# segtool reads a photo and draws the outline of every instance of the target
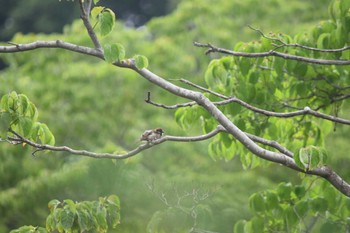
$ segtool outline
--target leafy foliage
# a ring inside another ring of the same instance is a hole
[[[233,57],[224,57],[210,62],[205,73],[205,82],[210,90],[229,96],[234,96],[255,107],[276,112],[287,112],[291,109],[301,109],[308,107],[321,110],[325,113],[337,115],[342,104],[342,98],[347,96],[347,88],[350,83],[348,78],[349,67],[315,65],[293,60],[286,60],[277,57],[259,58]],[[220,108],[240,129],[252,134],[282,142],[284,146],[299,154],[295,159],[301,167],[305,167],[307,162],[302,162],[304,155],[314,152],[311,161],[311,168],[319,165],[322,160],[325,140],[325,136],[331,131],[331,123],[312,117],[305,116],[285,119],[279,119],[275,117],[267,117],[252,111],[248,111],[237,103],[232,103]],[[349,50],[331,53],[318,52],[294,46],[288,46],[297,44],[322,49],[332,49],[344,47],[349,39],[350,25],[344,23],[349,20],[350,16],[346,10],[340,10],[347,7],[347,1],[334,1],[331,5],[330,9],[335,12],[329,21],[323,21],[308,33],[300,33],[293,37],[286,34],[272,34],[262,36],[260,40],[246,43],[240,42],[235,45],[234,50],[239,52],[254,53],[264,52],[273,49],[280,52],[308,57],[327,59],[339,59],[347,56]],[[236,152],[232,154],[232,145],[235,141],[226,140],[222,137],[209,145],[209,151],[213,158],[215,154],[227,160],[232,159],[234,154],[240,154],[243,167],[253,167],[259,164],[256,159],[252,160],[245,150],[238,144],[234,146]],[[179,109],[175,115],[178,122],[183,126],[185,122],[195,119],[201,120],[204,132],[215,127],[215,121],[210,121],[210,117],[197,109],[197,114],[194,108],[187,108],[186,111]],[[218,97],[210,97],[214,102]]]
[[[328,232],[345,232],[348,225],[348,221],[347,217],[350,210],[349,205],[350,203],[348,199],[334,190],[329,184],[319,180],[306,179],[303,185],[296,185],[294,186],[290,183],[280,183],[277,188],[264,191],[253,194],[250,198],[250,209],[253,213],[253,217],[249,221],[245,220],[241,220],[236,223],[234,227],[234,233],[273,232],[271,231],[284,232],[301,232],[308,231],[325,233]]]
[[[97,6],[93,8],[91,12],[91,15],[95,22],[98,26],[99,32],[101,36],[106,36],[111,33],[115,26],[115,14],[111,9],[99,6]]]
[[[104,55],[107,62],[111,63],[115,61],[119,61],[123,59],[124,59],[125,55],[125,49],[122,44],[116,43],[114,44],[110,44],[112,45],[106,44],[104,47]]]
[[[0,117],[1,121],[0,136],[1,138],[6,139],[8,135],[12,134],[9,129],[13,130],[18,133],[22,136],[34,141],[40,140],[41,143],[45,144],[54,145],[55,139],[53,135],[49,129],[46,124],[41,123],[37,121],[38,117],[38,112],[35,106],[28,98],[28,97],[22,94],[18,94],[12,90],[12,92],[1,97],[1,102]]]
[[[55,200],[51,200],[48,204],[50,212],[46,220],[46,229],[41,227],[25,226],[15,230],[12,230],[11,233],[19,233],[30,232],[34,233],[59,232],[108,232],[108,228],[116,228],[120,223],[120,202],[118,197],[114,195],[106,197],[100,197],[98,201],[91,201],[75,202],[69,199],[67,199],[62,202]]]
[[[66,157],[62,159],[41,157],[33,162],[18,157],[18,152],[9,153],[7,148],[2,150],[7,156],[1,157],[18,172],[20,164],[28,166],[42,162],[42,166],[28,174],[21,174],[22,182],[11,182],[13,177],[8,178],[7,190],[1,192],[2,227],[18,217],[18,209],[26,221],[42,213],[39,202],[35,197],[57,196],[61,199],[72,198],[90,198],[103,193],[116,193],[129,204],[121,226],[127,232],[137,232],[145,229],[152,213],[155,218],[163,221],[152,221],[153,229],[167,228],[170,224],[182,219],[183,215],[162,209],[156,200],[141,189],[148,177],[156,177],[165,184],[172,182],[201,182],[213,186],[220,184],[223,188],[212,199],[211,208],[213,215],[198,222],[212,231],[228,232],[236,220],[247,216],[246,208],[242,207],[249,194],[271,185],[270,180],[278,182],[284,179],[296,179],[294,175],[287,176],[277,169],[259,170],[249,173],[242,173],[234,155],[239,155],[244,168],[251,168],[261,164],[260,160],[248,153],[226,134],[220,134],[209,146],[209,153],[216,162],[205,159],[206,152],[204,144],[193,145],[193,148],[166,144],[157,152],[145,152],[145,156],[114,167],[108,162],[92,161],[80,161],[76,158]],[[253,15],[251,9],[256,6],[257,1],[221,1],[215,5],[202,1],[185,1],[173,15],[157,19],[138,30],[124,28],[117,33],[112,32],[101,40],[105,46],[112,41],[119,41],[129,54],[144,54],[152,59],[152,69],[167,77],[190,77],[199,83],[206,81],[211,89],[230,95],[237,95],[257,106],[284,111],[284,107],[271,105],[273,99],[280,102],[292,96],[306,96],[309,90],[317,91],[325,87],[327,91],[334,90],[333,85],[340,84],[345,80],[346,68],[325,67],[315,66],[328,76],[317,85],[312,82],[314,68],[297,62],[286,62],[280,58],[253,60],[227,57],[211,61],[203,80],[196,78],[202,75],[202,68],[208,61],[199,49],[194,49],[189,41],[197,40],[217,42],[229,48],[239,39],[252,38],[253,31],[241,29],[246,23],[272,25],[289,30],[301,31],[306,25],[290,26],[295,20],[295,12],[315,6],[318,14],[310,14],[311,10],[306,10],[308,19],[322,16],[322,12],[314,2],[267,1]],[[194,134],[198,132],[196,125],[201,125],[206,133],[216,125],[198,106],[177,111],[175,118],[186,131],[181,131],[172,124],[171,113],[162,114],[142,104],[145,91],[151,90],[153,96],[161,96],[161,101],[173,103],[178,100],[157,90],[131,73],[120,69],[116,71],[102,62],[61,51],[36,51],[35,59],[31,53],[5,56],[10,67],[1,77],[1,91],[5,93],[16,90],[27,93],[38,106],[45,121],[54,129],[56,138],[60,143],[105,151],[114,151],[116,146],[128,148],[133,147],[129,143],[136,140],[143,129],[164,124],[170,134]],[[322,149],[325,135],[331,130],[332,124],[316,121],[309,117],[295,121],[289,119],[282,121],[246,112],[237,103],[221,107],[224,112],[230,114],[235,123],[241,128],[277,140],[285,139],[286,147],[296,143],[295,152],[314,144]],[[17,34],[13,40],[17,43],[25,43],[41,39],[50,40],[63,39],[80,44],[91,44],[80,22],[75,22],[65,28],[63,35],[25,35]],[[273,48],[271,41],[262,37],[259,42],[237,44],[237,49],[243,51],[257,51],[262,48],[266,50]],[[282,34],[270,34],[289,43],[308,41],[311,35],[292,37]],[[109,63],[123,58],[122,53],[110,51],[106,58]],[[320,23],[321,31],[334,28],[334,23]],[[299,107],[304,107],[308,100],[299,100],[292,103]],[[324,39],[316,39],[323,46],[328,44],[328,35],[323,35]],[[263,211],[265,206],[256,201],[252,201],[258,210]],[[327,96],[318,100],[311,99],[311,104],[320,105]],[[290,87],[288,79],[295,82],[290,91],[284,91]],[[314,56],[325,57],[330,55],[314,52]],[[20,198],[24,190],[28,196],[25,201]],[[283,17],[278,20],[274,12],[282,13]],[[310,75],[310,80],[303,80],[304,73]],[[330,113],[334,104],[324,110]],[[255,226],[261,226],[261,220],[257,219]],[[289,8],[276,8],[287,3]],[[141,59],[140,69],[147,64]],[[290,48],[281,48],[292,52],[297,50]],[[114,28],[107,24],[106,31]],[[341,56],[345,58],[348,54],[344,51]],[[101,32],[100,23],[95,28]],[[220,159],[225,159],[228,163],[221,163]],[[272,69],[263,73],[264,68]],[[65,221],[69,227],[71,221]],[[332,222],[324,227],[329,228]],[[266,20],[264,16],[272,16]]]

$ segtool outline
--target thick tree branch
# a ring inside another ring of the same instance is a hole
[[[204,44],[196,42],[194,42],[194,45],[198,47],[204,47],[209,49],[205,52],[205,54],[216,53],[220,53],[234,56],[239,57],[258,58],[261,57],[269,57],[273,56],[276,57],[280,57],[287,60],[294,60],[301,61],[307,63],[325,65],[350,65],[350,60],[333,60],[321,59],[311,58],[283,53],[272,50],[266,52],[254,53],[239,52],[226,49],[222,48],[216,47],[210,44]]]
[[[143,69],[139,70],[133,66],[128,67],[133,69],[150,82],[178,96],[186,98],[194,101],[207,110],[217,121],[220,124],[224,127],[227,132],[231,134],[247,148],[251,152],[261,158],[272,162],[280,164],[297,171],[308,174],[316,175],[324,178],[329,181],[332,185],[345,195],[350,197],[350,185],[347,183],[331,169],[325,166],[306,171],[298,167],[292,158],[284,155],[284,154],[267,150],[259,146],[250,138],[227,118],[210,100],[200,93],[182,88],[175,85],[158,76],[147,69]]]

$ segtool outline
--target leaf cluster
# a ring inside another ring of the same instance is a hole
[[[209,90],[228,96],[233,96],[255,107],[273,112],[285,113],[295,109],[303,109],[307,107],[318,110],[326,114],[337,115],[340,111],[343,103],[348,96],[348,87],[350,83],[348,78],[349,66],[323,66],[315,64],[307,64],[301,61],[289,60],[278,57],[237,57],[228,56],[212,60],[206,70],[204,77],[205,82]],[[321,22],[307,33],[300,33],[293,36],[281,33],[271,33],[267,35],[263,34],[259,40],[246,43],[241,41],[234,46],[234,51],[246,53],[257,53],[275,50],[283,53],[309,57],[327,59],[348,59],[350,50],[346,50],[334,52],[326,52],[321,50],[341,48],[345,46],[350,39],[349,35],[350,29],[349,23],[350,17],[348,10],[348,1],[333,1],[330,5],[330,20]],[[280,118],[262,115],[246,108],[238,103],[231,103],[218,107],[236,125],[245,132],[276,141],[281,142],[287,148],[297,154],[300,148],[304,148],[310,145],[324,148],[325,136],[331,132],[332,124],[314,117],[304,116],[289,118]],[[224,159],[229,160],[233,158],[235,154],[239,154],[244,168],[253,167],[261,163],[258,159],[252,159],[245,149],[225,135],[221,135],[209,144],[208,151],[214,159]],[[192,122],[201,122],[203,131],[207,132],[216,127],[216,123],[201,108],[187,107],[188,108],[176,110],[175,117],[180,126],[184,128]],[[208,95],[212,101],[219,101],[218,97]],[[310,50],[297,45],[315,48],[317,50]],[[325,153],[313,153],[316,157]]]
[[[30,232],[35,233],[58,232],[62,233],[65,232],[101,232],[99,233],[108,232],[108,228],[116,228],[120,223],[120,202],[118,197],[114,195],[106,197],[100,197],[98,201],[91,201],[75,202],[69,199],[67,199],[62,202],[55,200],[51,200],[48,205],[50,212],[46,220],[46,229],[41,227],[25,226],[11,231],[11,233],[19,233]]]
[[[324,182],[319,180],[306,180],[303,185],[293,185],[290,183],[281,183],[274,189],[264,191],[256,193],[250,196],[249,204],[253,217],[249,220],[241,220],[236,223],[234,227],[234,233],[273,232],[306,232],[304,231],[325,233],[328,232],[345,232],[347,228],[348,222],[347,217],[350,212],[350,204],[349,200],[340,194],[336,193],[334,189]]]
[[[22,136],[34,141],[39,141],[44,144],[54,145],[55,139],[53,135],[49,129],[46,124],[38,122],[38,113],[37,109],[34,104],[30,101],[26,95],[22,94],[17,94],[14,90],[10,93],[2,96],[1,100],[0,119],[1,126],[0,130],[0,135],[3,140],[7,139],[10,135],[14,136],[11,130],[12,130],[18,133]],[[13,138],[14,140],[17,138]]]

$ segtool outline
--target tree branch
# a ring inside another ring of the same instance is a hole
[[[103,51],[102,47],[92,26],[90,22],[90,21],[89,17],[92,5],[92,0],[79,0],[80,7],[81,11],[81,18],[94,45],[95,49],[96,49],[101,52],[103,52]]]
[[[204,47],[209,49],[205,52],[205,54],[216,53],[220,53],[234,56],[239,57],[258,58],[259,57],[269,57],[273,56],[276,57],[280,57],[287,60],[294,60],[301,61],[307,63],[325,65],[350,65],[350,60],[335,60],[319,59],[304,57],[302,56],[292,55],[285,53],[278,52],[274,50],[266,51],[268,52],[253,53],[239,52],[226,49],[222,48],[216,47],[210,44],[204,44],[196,42],[194,42],[194,45],[198,47]]]
[[[97,57],[103,59],[104,59],[103,54],[102,52],[96,49],[88,47],[76,45],[76,44],[69,43],[61,40],[56,40],[52,41],[38,41],[30,43],[24,44],[16,44],[12,42],[8,42],[11,46],[0,46],[0,53],[11,53],[28,51],[43,48],[58,48],[65,49],[71,51],[88,55]]]
[[[332,49],[321,49],[307,46],[298,44],[297,43],[293,44],[289,44],[278,38],[270,37],[266,36],[262,31],[253,27],[249,25],[248,26],[249,28],[253,30],[258,32],[261,36],[272,41],[276,41],[282,44],[278,45],[276,44],[272,44],[278,49],[284,47],[292,47],[299,48],[303,49],[317,52],[330,53],[342,52],[343,51],[350,50],[350,46],[346,46],[342,48]]]
[[[350,197],[350,185],[346,182],[330,168],[324,166],[306,171],[298,167],[292,158],[280,153],[267,150],[259,146],[255,142],[228,119],[209,99],[199,92],[186,89],[173,84],[169,82],[145,68],[139,70],[135,65],[132,59],[120,61],[112,63],[120,67],[131,69],[138,73],[144,78],[150,82],[175,95],[194,101],[208,111],[224,129],[244,145],[249,151],[261,158],[272,162],[280,164],[297,171],[322,177],[329,181],[332,185],[345,195]],[[43,145],[20,138],[24,142],[40,150],[66,151],[70,153],[98,158],[114,158],[118,159],[130,157],[140,152],[166,140],[181,141],[195,141],[197,138],[189,137],[180,137],[166,136],[150,144],[144,144],[125,154],[118,155],[106,153],[96,153],[83,150],[75,150],[68,147],[55,147],[47,145]],[[40,48],[61,48],[93,56],[104,59],[103,54],[99,49],[88,48],[57,40],[58,41],[40,42],[36,42],[24,45],[0,46],[0,52],[4,53],[25,51]],[[259,57],[266,56],[280,56],[286,59],[291,59],[318,64],[322,64],[329,65],[329,64],[340,65],[350,64],[350,61],[337,60],[333,61],[314,59],[299,57],[286,54],[282,54],[272,51],[265,53],[250,54],[244,53],[240,53],[222,49],[216,48],[210,45],[204,45],[197,43],[197,46],[210,48],[208,53],[213,52],[220,52],[230,54],[236,56]],[[212,136],[198,136],[200,140],[204,140]]]
[[[40,144],[27,139],[23,137],[16,132],[11,129],[9,130],[15,137],[10,137],[6,140],[1,140],[1,141],[10,143],[15,145],[22,144],[26,144],[36,149],[32,154],[34,155],[36,152],[45,150],[52,151],[67,152],[72,154],[79,155],[96,158],[104,158],[119,159],[123,159],[131,157],[140,153],[141,152],[161,143],[168,141],[183,142],[190,142],[201,141],[206,140],[216,135],[221,132],[222,128],[218,127],[207,134],[196,136],[181,137],[179,136],[165,136],[151,143],[147,143],[143,144],[132,150],[128,152],[120,154],[108,153],[100,153],[92,152],[85,150],[78,150],[65,146],[53,146],[45,144]]]
[[[133,69],[150,82],[178,96],[192,100],[207,110],[227,132],[234,136],[239,141],[251,152],[261,158],[272,162],[280,164],[292,169],[306,174],[310,174],[322,177],[329,181],[332,185],[345,195],[350,197],[350,185],[347,183],[331,169],[325,166],[306,171],[298,167],[292,158],[284,155],[284,154],[267,150],[259,146],[250,138],[227,118],[210,100],[200,93],[179,87],[169,82],[145,68],[139,70],[133,66],[128,67]]]
[[[232,103],[237,103],[246,108],[252,111],[269,117],[288,118],[305,115],[310,115],[315,117],[320,118],[333,122],[348,125],[350,125],[350,120],[345,119],[330,115],[318,112],[308,107],[304,107],[304,109],[291,112],[285,112],[287,113],[279,112],[275,112],[262,109],[253,106],[241,100],[236,97],[230,97],[222,96],[227,99],[222,101],[211,102],[216,105],[224,105]],[[195,101],[184,103],[183,104],[167,105],[157,103],[151,100],[150,93],[149,93],[148,97],[145,102],[157,107],[161,107],[167,109],[175,109],[183,107],[190,107],[197,104]],[[201,88],[204,89],[206,88]]]

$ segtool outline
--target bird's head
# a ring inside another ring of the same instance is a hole
[[[156,132],[156,133],[161,135],[161,137],[163,133],[164,135],[164,131],[160,128],[157,128],[153,130]]]

